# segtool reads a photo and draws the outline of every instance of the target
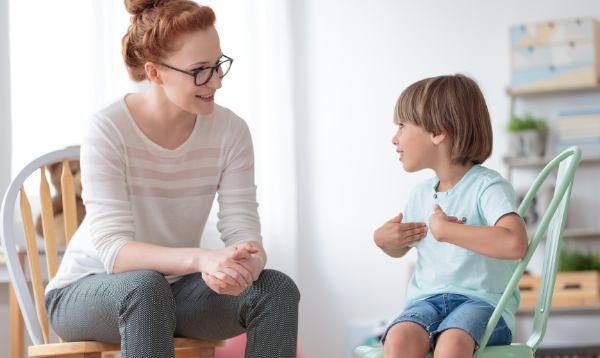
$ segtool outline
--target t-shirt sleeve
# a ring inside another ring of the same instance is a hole
[[[509,213],[518,213],[515,204],[515,194],[514,189],[510,183],[504,179],[500,179],[492,182],[484,188],[478,198],[478,206],[481,217],[485,219],[487,226],[495,226],[496,222],[503,216]]]

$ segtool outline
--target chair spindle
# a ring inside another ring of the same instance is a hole
[[[75,191],[69,160],[64,158],[63,163],[63,170],[61,178],[61,186],[63,198],[63,208],[65,231],[65,240],[67,247],[78,227],[77,217]]]
[[[21,201],[20,205],[24,231],[26,242],[26,247],[33,287],[35,304],[38,318],[42,331],[44,341],[45,345],[49,343],[49,323],[47,313],[44,306],[44,289],[41,272],[37,244],[31,208],[25,193],[24,187],[21,187]]]
[[[45,173],[45,168],[43,165],[41,169],[40,196],[41,204],[41,213],[43,228],[43,237],[44,235],[49,280],[52,280],[56,274],[59,266],[58,262],[57,247],[54,222],[54,216],[52,202],[49,185]]]

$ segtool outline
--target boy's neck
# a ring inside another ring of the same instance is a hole
[[[461,164],[455,164],[448,161],[443,163],[439,163],[436,168],[432,168],[435,172],[437,177],[440,181],[436,191],[440,192],[444,192],[449,190],[453,188],[475,164],[471,162],[464,166]]]

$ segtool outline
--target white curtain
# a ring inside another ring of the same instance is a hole
[[[216,1],[203,2],[213,8],[217,16],[217,25],[223,53],[235,59],[231,72],[224,80],[222,88],[217,95],[216,102],[233,110],[248,122],[253,136],[256,159],[256,177],[258,188],[258,197],[264,243],[269,257],[267,267],[283,271],[297,281],[298,277],[297,213],[294,128],[295,124],[293,94],[293,50],[290,0],[252,0]]]
[[[147,88],[147,83],[135,83],[129,80],[121,55],[121,40],[130,23],[130,16],[126,11],[122,1],[92,1],[66,0],[60,3],[40,1],[32,15],[27,1],[11,0],[11,42],[14,78],[19,84],[13,87],[15,111],[14,157],[13,175],[31,159],[50,150],[78,143],[81,123],[83,119],[111,100],[129,92],[139,92]],[[201,2],[214,8],[223,52],[234,59],[232,70],[224,80],[222,89],[217,92],[216,102],[231,109],[247,121],[253,136],[256,156],[256,177],[264,243],[269,257],[267,267],[279,269],[297,280],[297,231],[293,92],[293,64],[290,0],[220,0]],[[218,205],[215,205],[202,240],[205,247],[223,247],[215,227]],[[40,50],[31,45],[31,38],[38,38],[46,45]],[[40,67],[40,52],[47,67]],[[38,73],[31,71],[37,68],[48,69]],[[32,190],[39,184],[31,183]]]

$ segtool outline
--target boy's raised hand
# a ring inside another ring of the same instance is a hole
[[[435,204],[433,208],[434,208],[434,214],[431,215],[429,219],[429,226],[431,230],[432,235],[436,240],[440,241],[442,234],[442,227],[444,224],[444,222],[449,222],[457,224],[463,224],[461,220],[454,216],[447,216],[446,214],[439,205]]]
[[[383,249],[402,249],[413,243],[417,242],[427,235],[428,228],[425,223],[421,222],[407,223],[402,223],[403,215],[401,212],[399,215],[387,222],[374,232],[374,239],[377,246]]]

